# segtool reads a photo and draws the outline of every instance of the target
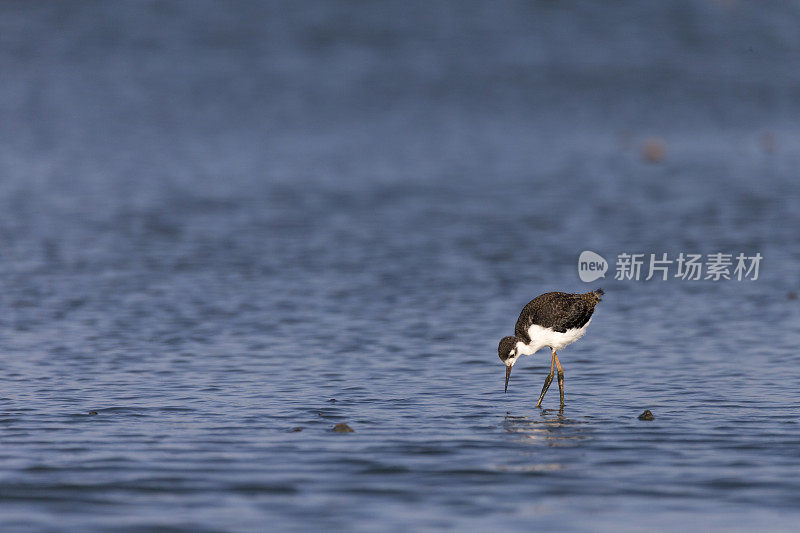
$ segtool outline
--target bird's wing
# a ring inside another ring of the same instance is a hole
[[[572,301],[568,308],[567,313],[554,325],[553,330],[560,332],[565,332],[570,329],[583,327],[591,319],[594,310],[595,304],[581,298]]]
[[[515,334],[529,342],[528,330],[533,323],[540,326],[550,328],[558,332],[565,332],[569,329],[582,327],[587,323],[593,314],[595,303],[584,298],[583,295],[562,293],[546,293],[529,302],[523,309],[515,327]]]

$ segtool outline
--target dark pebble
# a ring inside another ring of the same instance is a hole
[[[654,416],[650,410],[648,410],[650,409],[646,410],[641,414],[638,417],[639,420],[650,421],[654,420]]]
[[[353,432],[355,431],[351,428],[345,423],[338,423],[333,427],[333,431],[336,432],[345,433],[349,432]]]
[[[88,415],[98,415],[98,412],[96,411],[89,411]]]
[[[291,432],[299,432],[303,430],[303,428],[301,427],[293,427],[291,430]]]

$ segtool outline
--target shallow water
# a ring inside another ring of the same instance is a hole
[[[71,6],[12,3],[1,6],[0,174],[0,530],[299,530],[396,531],[441,529],[688,530],[791,530],[800,518],[800,300],[800,191],[799,64],[796,9],[709,2],[565,10],[552,2],[485,6],[459,3],[394,7],[324,3],[309,9],[204,3]],[[550,364],[546,351],[520,360],[503,395],[504,371],[495,350],[528,299],[548,290],[587,291],[601,285],[607,292],[585,337],[559,354],[566,373],[567,408],[560,414],[555,383],[540,410],[533,407]],[[762,253],[761,277],[754,281],[615,281],[613,260],[622,253]],[[606,279],[584,285],[577,277],[577,255],[590,248],[613,263]],[[644,161],[639,147],[650,135],[662,138],[668,152],[660,164]],[[355,433],[332,433],[338,422],[347,422]],[[650,423],[635,418],[647,407],[656,415]]]

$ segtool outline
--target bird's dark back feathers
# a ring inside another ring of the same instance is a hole
[[[526,342],[531,342],[527,331],[533,323],[562,333],[570,329],[583,327],[592,316],[596,304],[600,301],[603,294],[602,288],[598,290],[583,294],[574,294],[558,292],[545,293],[531,300],[523,309],[517,321],[515,328],[515,335],[521,338]]]

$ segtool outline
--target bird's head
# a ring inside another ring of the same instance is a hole
[[[498,348],[498,354],[501,360],[506,366],[505,389],[506,393],[510,376],[511,370],[519,355],[517,348],[517,342],[520,340],[516,337],[507,336],[501,339]]]

